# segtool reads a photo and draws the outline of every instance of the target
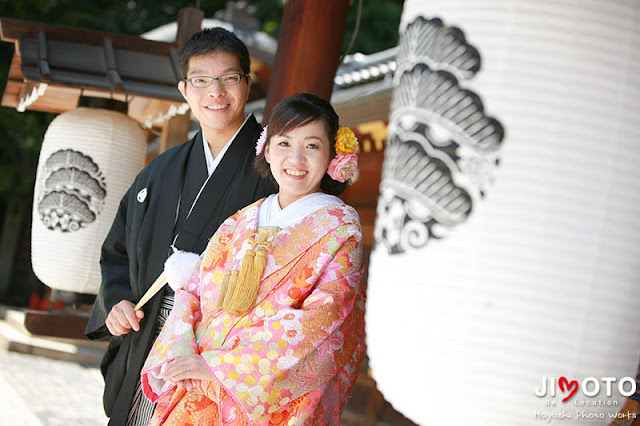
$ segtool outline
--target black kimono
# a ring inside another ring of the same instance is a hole
[[[102,283],[85,333],[90,340],[103,339],[111,336],[105,324],[107,316],[113,306],[122,300],[137,302],[163,270],[171,245],[177,233],[175,245],[178,249],[199,253],[203,252],[210,238],[224,220],[241,208],[275,191],[276,187],[256,174],[252,164],[255,154],[255,145],[262,128],[251,115],[241,128],[203,190],[187,219],[187,215],[207,175],[201,131],[190,141],[171,149],[157,157],[138,175],[121,202],[111,229],[104,242],[101,254]],[[122,336],[113,336],[101,363],[101,370],[105,380],[103,403],[111,424],[124,426],[142,366],[153,343],[153,333],[163,296],[162,290],[143,307],[144,315],[138,332],[132,331]],[[180,198],[180,209],[176,223],[176,212]]]

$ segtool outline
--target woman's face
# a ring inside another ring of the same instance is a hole
[[[292,130],[286,134],[272,136],[265,150],[265,157],[270,166],[271,171],[279,187],[279,202],[282,209],[295,201],[309,194],[320,191],[320,184],[330,162],[330,144],[323,122],[318,120]]]

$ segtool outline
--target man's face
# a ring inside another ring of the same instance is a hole
[[[244,110],[249,94],[251,83],[250,77],[242,79],[238,84],[230,86],[222,86],[218,80],[214,80],[210,86],[203,88],[195,88],[188,82],[182,81],[178,83],[178,88],[189,105],[193,114],[199,122],[205,134],[220,133],[234,133],[244,123]],[[218,77],[225,74],[234,73],[245,74],[240,66],[238,58],[233,54],[222,51],[215,51],[204,56],[190,57],[187,78],[206,76],[211,77]]]

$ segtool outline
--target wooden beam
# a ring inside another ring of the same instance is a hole
[[[40,311],[26,310],[25,315],[24,326],[31,334],[36,335],[54,337],[80,339],[85,339],[84,333],[89,319],[89,315],[81,312],[67,313],[62,312]]]
[[[160,153],[165,151],[184,142],[188,139],[188,132],[190,128],[190,112],[187,112],[183,115],[177,115],[170,119],[164,122],[161,139]],[[200,31],[204,14],[203,10],[192,8],[184,8],[179,11],[177,20],[178,24],[178,28],[176,38],[176,47],[180,50],[186,43],[192,35]]]
[[[330,101],[333,88],[333,81],[338,65],[350,1],[346,0],[288,0],[285,6],[280,31],[278,48],[269,88],[263,122],[267,122],[273,108],[278,101],[288,96],[303,92],[313,93]]]
[[[104,47],[104,39],[111,39],[114,48],[121,48],[133,51],[142,52],[157,55],[168,56],[169,52],[173,45],[169,43],[154,41],[141,38],[137,36],[131,36],[67,27],[0,17],[0,37],[3,41],[12,42],[18,42],[21,37],[29,37],[37,39],[39,31],[43,31],[46,35],[46,40],[52,40],[72,42],[78,43],[80,41],[84,44],[92,44],[99,47]]]
[[[0,38],[4,41],[14,43],[15,48],[5,89],[2,95],[1,105],[21,110],[26,98],[31,95],[34,86],[43,89],[38,81],[25,80],[22,70],[22,59],[19,47],[20,40],[24,37],[36,40],[39,51],[38,60],[45,76],[50,65],[47,58],[52,54],[47,49],[47,44],[63,41],[86,47],[92,45],[102,48],[105,53],[106,70],[105,81],[111,83],[110,88],[91,87],[78,83],[50,81],[41,96],[31,98],[27,109],[31,110],[55,113],[62,113],[76,108],[79,96],[83,91],[85,95],[126,100],[128,95],[124,90],[123,78],[118,74],[115,57],[116,49],[143,53],[160,58],[176,56],[174,43],[157,42],[136,37],[74,28],[69,28],[41,23],[23,21],[0,17]],[[156,99],[136,93],[133,98],[138,104]],[[166,109],[172,104],[178,109],[182,103],[178,100],[171,100]],[[139,120],[143,125],[148,121],[146,116]],[[166,110],[161,114],[166,116]],[[175,79],[179,78],[178,72]]]

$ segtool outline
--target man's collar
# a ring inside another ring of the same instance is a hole
[[[224,155],[238,134],[245,125],[250,117],[254,114],[251,113],[245,116],[245,120],[235,133],[225,145],[218,154],[214,160],[206,137],[203,131],[202,136],[205,159],[208,173],[209,177],[213,173],[224,156]]]

